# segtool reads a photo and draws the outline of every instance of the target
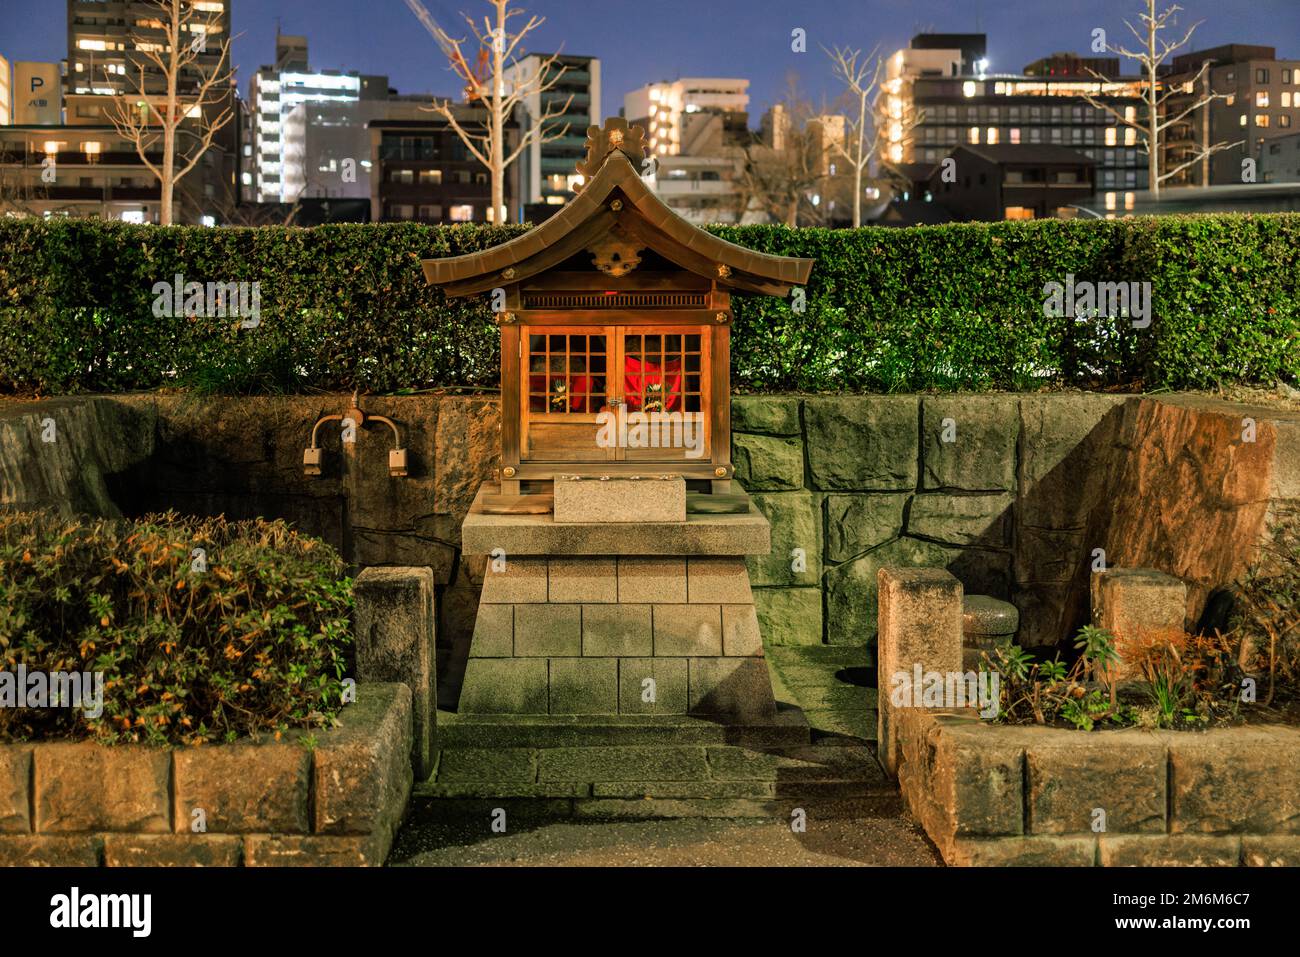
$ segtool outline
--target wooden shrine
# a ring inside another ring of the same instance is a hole
[[[719,239],[678,216],[655,195],[640,175],[647,158],[643,130],[615,117],[588,129],[587,156],[576,168],[585,181],[575,199],[544,224],[506,244],[463,256],[423,261],[426,279],[453,297],[492,294],[501,336],[502,433],[500,503],[530,490],[545,493],[556,474],[626,476],[666,469],[689,480],[708,480],[714,492],[728,492],[731,475],[729,377],[732,290],[783,297],[808,279],[813,261],[762,254]]]
[[[642,130],[614,118],[588,130],[587,156],[577,167],[585,182],[575,199],[544,224],[501,246],[458,257],[424,261],[426,278],[452,296],[491,295],[501,337],[502,432],[500,473],[482,486],[461,528],[465,555],[489,555],[457,707],[463,715],[531,715],[692,716],[749,724],[779,721],[745,557],[770,553],[770,522],[741,489],[731,487],[729,373],[733,291],[784,296],[808,280],[812,261],[764,255],[724,241],[683,220],[657,198],[640,176],[646,157]]]

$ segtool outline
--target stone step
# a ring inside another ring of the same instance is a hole
[[[517,748],[445,747],[438,753],[434,775],[420,786],[427,795],[453,797],[494,796],[528,798],[612,797],[629,798],[651,796],[691,798],[774,797],[792,788],[800,791],[845,790],[856,793],[889,786],[872,748],[847,745],[753,748],[724,745],[623,746]]]
[[[471,715],[440,711],[437,716],[436,745],[442,748],[530,748],[628,746],[648,744],[681,745],[731,744],[763,747],[808,745],[811,741],[809,726],[802,712],[787,707],[763,723],[730,724],[706,718],[684,715],[557,716]]]
[[[790,821],[795,810],[802,810],[809,820],[855,820],[867,818],[895,817],[904,811],[897,790],[875,790],[858,794],[835,795],[810,793],[784,794],[774,798],[752,797],[687,798],[649,797],[632,798],[573,796],[546,798],[431,796],[418,786],[412,797],[410,823],[418,824],[425,820],[444,820],[454,817],[491,821],[499,810],[505,810],[510,825],[548,822],[557,819],[601,820],[705,817],[714,818],[774,818]]]

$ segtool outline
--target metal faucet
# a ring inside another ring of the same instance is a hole
[[[356,438],[349,439],[348,434],[365,425],[369,421],[383,422],[393,431],[395,447],[388,452],[389,476],[399,477],[408,475],[407,452],[401,445],[401,436],[397,425],[390,419],[384,416],[365,413],[359,406],[358,393],[354,391],[349,409],[342,414],[333,414],[320,417],[312,428],[309,447],[304,450],[303,457],[304,474],[308,476],[318,476],[322,474],[323,451],[317,444],[318,432],[322,424],[331,421],[340,421],[344,428],[344,442],[351,444]]]

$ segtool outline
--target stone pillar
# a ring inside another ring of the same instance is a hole
[[[1181,579],[1153,569],[1110,568],[1091,577],[1091,603],[1093,624],[1107,630],[1114,636],[1121,660],[1108,671],[1107,678],[1121,680],[1133,675],[1134,669],[1125,659],[1126,648],[1131,649],[1135,641],[1184,633],[1187,610],[1187,587]]]
[[[878,571],[878,747],[881,764],[889,775],[897,776],[898,744],[891,699],[892,675],[901,672],[910,675],[917,664],[923,672],[957,673],[962,670],[963,624],[963,586],[953,575],[944,569],[884,567]]]
[[[361,681],[402,682],[411,689],[413,708],[413,737],[412,760],[417,779],[423,780],[433,772],[433,739],[436,722],[436,707],[434,578],[432,569],[427,567],[372,567],[362,570],[353,587],[357,677]]]

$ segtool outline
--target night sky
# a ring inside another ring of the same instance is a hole
[[[751,124],[784,91],[790,71],[798,73],[801,89],[815,100],[836,95],[820,46],[842,44],[893,51],[923,30],[988,33],[990,72],[1019,71],[1028,62],[1054,51],[1086,52],[1093,28],[1106,27],[1113,41],[1127,34],[1122,22],[1145,4],[1139,0],[789,0],[521,0],[528,11],[547,17],[529,48],[601,57],[604,71],[603,111],[616,115],[624,93],[647,82],[681,76],[737,76],[751,79]],[[400,93],[454,93],[456,88],[432,40],[402,0],[234,0],[235,54],[241,92],[247,93],[250,71],[273,60],[277,17],[284,32],[308,35],[312,68],[387,74]],[[1282,57],[1300,57],[1300,0],[1182,0],[1181,24],[1204,20],[1192,42],[1196,49],[1232,42],[1276,45]],[[12,60],[58,61],[66,56],[66,4],[61,0],[0,0],[0,54]],[[463,25],[459,11],[483,13],[490,8],[481,0],[425,0],[425,6],[448,30]],[[807,30],[809,53],[795,54],[790,51],[790,32],[797,26]]]

